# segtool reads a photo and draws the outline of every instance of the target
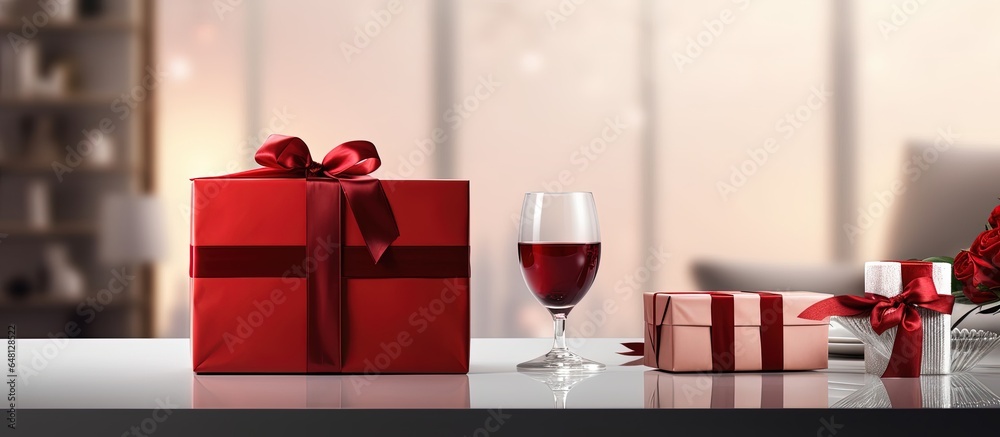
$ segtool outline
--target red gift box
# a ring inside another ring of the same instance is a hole
[[[322,164],[312,162],[304,143],[293,137],[272,136],[257,154],[258,162],[280,169],[260,169],[223,177],[193,179],[191,253],[192,348],[195,373],[467,373],[469,358],[469,181],[385,181],[328,170],[349,158],[354,169],[368,161],[364,174],[379,166],[373,146],[358,156],[343,145],[329,153]],[[378,201],[387,202],[390,223],[380,216]],[[399,233],[383,239],[385,222]],[[375,196],[375,209],[370,201],[361,196]]]

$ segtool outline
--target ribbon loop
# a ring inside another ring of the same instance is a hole
[[[356,140],[343,143],[327,153],[323,160],[322,168],[326,175],[335,178],[367,175],[379,168],[381,163],[376,148],[370,141]]]
[[[308,147],[300,138],[274,134],[271,134],[255,154],[255,161],[262,166],[271,168],[287,170],[298,170],[309,169],[315,164],[312,160]]]

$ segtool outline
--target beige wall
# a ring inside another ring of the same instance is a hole
[[[166,206],[167,213],[169,257],[159,268],[157,276],[158,294],[155,307],[155,329],[158,336],[187,336],[188,287],[187,283],[190,189],[189,178],[200,176],[226,173],[229,166],[245,165],[246,158],[239,154],[240,145],[250,134],[245,130],[244,115],[245,92],[244,49],[242,42],[245,35],[243,14],[233,13],[220,20],[208,3],[192,1],[157,2],[157,62],[170,70],[171,74],[158,91],[156,140],[158,148],[156,158],[156,187]]]
[[[267,1],[252,7],[247,1],[220,16],[210,2],[184,0],[159,3],[158,58],[177,73],[160,89],[157,184],[170,212],[171,258],[160,268],[157,325],[160,335],[186,335],[188,177],[226,172],[227,162],[247,167],[250,157],[242,150],[252,124],[272,125],[275,110],[293,115],[281,130],[305,138],[317,155],[346,139],[367,138],[377,143],[385,164],[381,177],[434,178],[433,154],[424,156],[416,145],[442,123],[456,146],[456,176],[472,180],[473,336],[549,335],[548,317],[524,288],[515,262],[515,217],[525,190],[594,190],[602,224],[604,251],[598,282],[571,318],[571,335],[636,336],[640,334],[640,289],[693,289],[690,262],[704,258],[782,263],[829,264],[839,224],[832,219],[832,106],[812,96],[819,90],[832,90],[831,1],[746,1],[654,2],[652,44],[655,112],[648,114],[641,100],[641,1],[589,1],[570,9],[567,1],[455,1],[453,101],[469,100],[477,108],[458,124],[434,106],[434,22],[431,2],[406,1],[377,36],[347,59],[342,50],[387,2]],[[884,36],[880,28],[905,1],[857,1],[853,17],[857,47],[857,201],[860,208],[899,176],[904,144],[911,139],[933,140],[939,128],[955,127],[964,142],[1000,148],[1000,131],[996,131],[1000,34],[992,21],[1000,7],[989,1],[927,2],[906,17],[899,29]],[[648,241],[639,232],[643,188],[638,173],[643,129],[652,126],[657,130],[655,233]],[[881,257],[892,220],[885,217],[864,233],[854,249],[855,262]],[[766,146],[774,152],[728,196],[720,195],[719,184]],[[661,249],[671,254],[665,267],[644,282],[635,280],[651,252]],[[812,104],[798,128],[783,119],[803,106]],[[688,45],[713,28],[717,34],[690,53]],[[607,304],[617,308],[601,323],[597,311]],[[698,53],[679,68],[675,54]],[[247,102],[258,102],[252,123],[247,114]],[[490,77],[495,83],[487,93],[478,85]],[[609,118],[621,133],[605,130]],[[249,34],[261,41],[246,48]],[[590,312],[593,329],[583,328]]]

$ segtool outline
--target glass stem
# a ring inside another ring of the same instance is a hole
[[[553,390],[553,394],[555,402],[555,409],[566,409],[566,407],[569,390]]]
[[[566,343],[565,333],[566,325],[566,314],[553,314],[554,336],[553,350],[567,350]]]

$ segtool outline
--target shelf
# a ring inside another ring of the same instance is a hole
[[[49,33],[73,33],[78,32],[82,33],[93,32],[115,32],[128,31],[128,32],[140,30],[138,26],[130,22],[122,20],[78,20],[80,21],[54,22],[50,22],[43,26],[36,26],[39,35],[43,35]],[[0,30],[5,34],[12,32],[18,35],[21,34],[23,23],[17,22],[5,21],[0,23]]]
[[[4,296],[0,300],[0,309],[28,309],[51,308],[70,308],[82,302],[82,299],[59,298],[47,296],[37,297],[26,297],[22,299],[16,299]]]
[[[4,296],[0,298],[0,311],[5,310],[28,310],[51,309],[72,309],[77,307],[81,303],[85,301],[86,297],[82,298],[73,298],[46,296],[36,296],[26,297],[22,299],[15,299]],[[138,305],[141,301],[135,297],[123,295],[118,295],[106,305],[103,307],[110,308],[114,308]]]
[[[22,223],[0,223],[0,234],[4,234],[10,237],[25,236],[43,237],[48,236],[85,236],[97,233],[95,226],[83,223],[57,223],[45,228],[35,228]]]
[[[96,204],[104,195],[138,190],[145,193],[152,189],[151,171],[155,137],[151,128],[156,122],[156,107],[143,104],[132,109],[129,116],[122,120],[111,106],[140,83],[144,69],[155,61],[154,46],[155,5],[148,1],[116,0],[117,5],[101,9],[102,14],[65,20],[50,20],[28,39],[40,46],[43,57],[75,60],[80,73],[78,87],[67,87],[63,93],[44,93],[45,89],[17,85],[16,71],[9,71],[0,93],[0,120],[5,128],[17,129],[19,118],[45,115],[56,117],[65,128],[95,128],[105,116],[118,127],[114,135],[114,158],[105,166],[94,165],[99,161],[85,158],[72,173],[64,174],[62,185],[54,185],[49,196],[53,204],[50,227],[32,227],[23,214],[27,195],[18,185],[34,177],[56,184],[56,176],[50,161],[32,159],[31,146],[13,131],[4,136],[10,152],[0,164],[0,185],[7,188],[0,193],[0,263],[11,265],[2,272],[4,276],[37,274],[30,266],[35,260],[23,258],[31,254],[37,257],[51,243],[63,243],[83,264],[88,296],[94,296],[101,288],[92,288],[105,276],[99,258],[102,224],[94,214],[100,210]],[[153,294],[154,282],[143,273],[127,294],[117,295],[111,305],[120,316],[101,323],[88,336],[148,336],[152,334]],[[73,314],[81,299],[60,299],[58,294],[37,292],[22,299],[10,298],[0,283],[0,310],[4,317],[20,320],[35,333],[58,332],[65,323],[54,319]],[[34,13],[36,0],[18,0],[21,4],[13,14],[0,17],[0,35],[22,35],[22,13]],[[8,47],[0,60],[3,67],[15,67],[19,61]],[[63,162],[65,143],[61,143],[58,159]],[[148,90],[148,100],[155,91]]]
[[[34,174],[44,173],[54,174],[53,168],[49,165],[38,163],[0,163],[0,175],[9,174]],[[92,166],[82,165],[73,169],[72,173],[107,174],[125,174],[136,170],[125,165],[114,164],[107,166]]]
[[[108,95],[72,95],[59,97],[39,96],[22,96],[0,97],[0,109],[13,108],[13,109],[36,108],[64,108],[98,106],[104,106],[110,109],[110,107],[115,100],[121,97],[118,95],[106,94]]]

